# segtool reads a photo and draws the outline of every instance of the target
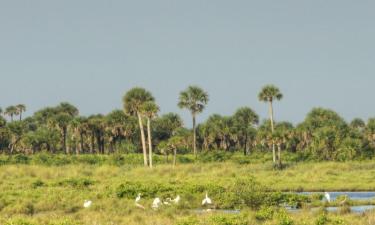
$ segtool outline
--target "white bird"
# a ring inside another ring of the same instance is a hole
[[[85,200],[83,206],[84,208],[88,208],[92,205],[92,201],[88,200]]]
[[[162,203],[160,199],[161,198],[155,198],[152,204],[152,208],[155,210],[157,210],[160,206]]]
[[[340,202],[341,207],[342,205],[346,204],[347,200],[348,200],[348,196],[346,195],[345,194],[344,200]]]
[[[138,203],[141,201],[141,194],[138,194],[138,195],[135,200],[135,206],[142,209],[144,209],[146,208],[142,205]]]
[[[135,203],[139,203],[141,199],[141,194],[139,193],[135,200]]]
[[[213,204],[212,203],[212,200],[208,197],[208,193],[206,191],[206,195],[205,199],[202,200],[202,206],[209,205]]]
[[[178,204],[179,203],[181,199],[179,195],[177,195],[177,197],[171,201],[175,204]]]
[[[324,194],[326,200],[329,202],[331,202],[331,198],[329,193],[327,192],[325,192],[325,196]]]
[[[171,200],[171,198],[167,198],[164,202],[163,200],[163,204],[166,205],[171,205],[172,198]]]

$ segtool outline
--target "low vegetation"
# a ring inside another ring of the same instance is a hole
[[[272,225],[287,224],[371,224],[375,219],[375,215],[371,212],[361,215],[351,214],[342,210],[337,214],[324,212],[324,210],[310,211],[309,208],[326,206],[320,194],[310,197],[298,195],[288,191],[327,191],[340,189],[345,190],[375,190],[374,161],[344,162],[287,162],[287,167],[282,170],[275,170],[269,154],[262,157],[260,152],[257,157],[250,158],[250,162],[245,164],[238,162],[236,158],[246,157],[239,154],[218,162],[198,161],[191,163],[179,163],[174,167],[163,158],[152,170],[142,167],[142,155],[133,155],[136,165],[126,160],[127,155],[123,155],[126,163],[119,163],[110,155],[83,155],[74,157],[63,155],[33,155],[16,162],[12,161],[18,156],[2,156],[2,161],[7,162],[0,167],[0,190],[0,224],[91,224],[268,224]],[[201,201],[207,191],[214,202],[213,208],[219,209],[241,210],[240,214],[230,214],[218,212],[205,213],[196,210],[202,209]],[[181,194],[182,201],[177,205],[165,206],[155,212],[150,208],[153,198],[158,197],[165,199],[174,197]],[[142,193],[142,202],[146,210],[135,207],[134,200],[138,193]],[[282,205],[303,209],[298,213],[288,213]],[[83,202],[87,199],[93,200],[92,208],[83,209]],[[187,158],[195,159],[194,155],[188,155]],[[205,156],[212,159],[218,156]],[[332,201],[331,206],[339,204]],[[375,202],[365,202],[370,205]],[[357,204],[353,201],[349,204]]]

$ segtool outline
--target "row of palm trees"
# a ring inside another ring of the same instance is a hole
[[[159,108],[152,93],[143,88],[138,87],[130,89],[123,97],[123,109],[114,111],[106,115],[92,115],[88,117],[80,116],[77,108],[69,103],[62,103],[54,107],[48,107],[35,112],[33,116],[22,119],[22,114],[26,107],[19,107],[18,113],[10,107],[4,114],[10,118],[9,123],[0,115],[0,149],[11,153],[15,151],[32,153],[42,150],[46,150],[52,153],[62,151],[67,154],[94,153],[110,153],[125,149],[132,152],[143,151],[143,165],[153,167],[153,151],[163,154],[173,154],[175,163],[177,150],[186,152],[191,150],[197,156],[198,149],[209,150],[220,149],[226,151],[233,151],[242,149],[245,155],[254,150],[272,150],[273,162],[281,167],[281,150],[287,150],[293,152],[305,153],[315,158],[324,160],[351,159],[359,156],[364,157],[371,157],[375,151],[375,119],[370,119],[367,124],[362,119],[355,119],[349,125],[336,113],[330,110],[319,108],[313,109],[302,123],[295,126],[287,122],[275,122],[273,108],[273,103],[282,99],[283,95],[279,89],[272,85],[266,85],[258,94],[259,100],[268,104],[269,112],[269,119],[261,122],[255,111],[248,107],[242,107],[230,116],[212,115],[204,123],[196,124],[196,118],[205,108],[209,100],[208,93],[198,86],[191,86],[180,93],[177,104],[180,108],[189,110],[192,116],[193,130],[183,127],[182,119],[177,114],[171,113],[159,116]],[[13,120],[14,115],[20,115],[20,120]]]
[[[144,165],[152,167],[152,141],[150,124],[153,117],[155,117],[159,109],[155,102],[154,98],[150,92],[140,87],[136,87],[127,92],[123,98],[124,108],[125,112],[130,115],[137,116],[141,135],[142,146],[144,158]],[[199,113],[202,113],[209,100],[208,93],[198,86],[189,86],[188,88],[180,93],[178,104],[180,108],[189,110],[192,116],[193,126],[193,152],[196,157],[197,155],[197,131],[196,118]],[[269,105],[269,113],[272,130],[272,134],[274,131],[274,125],[273,102],[276,100],[281,100],[283,96],[279,89],[273,85],[266,85],[261,91],[258,96],[260,101],[267,102]],[[142,121],[142,117],[147,117],[147,130],[149,153],[149,160],[147,163],[147,153],[145,137]],[[246,123],[251,126],[253,125],[253,119],[245,117],[245,115],[249,109],[244,109],[243,111],[239,111],[238,114],[242,114],[242,122]],[[276,162],[275,142],[273,144],[273,161]],[[279,164],[281,164],[280,153],[279,154]]]
[[[14,106],[9,106],[5,109],[4,113],[3,111],[0,107],[0,114],[3,113],[5,115],[10,117],[11,121],[13,121],[14,117],[15,116],[19,116],[19,120],[22,120],[22,115],[26,110],[26,106],[23,104],[19,104]]]

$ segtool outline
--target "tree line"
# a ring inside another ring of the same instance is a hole
[[[108,154],[117,152],[126,153],[142,153],[145,166],[153,167],[152,158],[153,153],[161,154],[174,155],[174,162],[177,153],[191,153],[197,156],[198,150],[208,152],[214,150],[232,152],[241,151],[245,155],[249,154],[254,151],[272,152],[273,163],[282,166],[281,153],[285,151],[296,153],[302,158],[318,160],[346,160],[372,158],[375,152],[375,117],[365,122],[359,117],[348,123],[337,113],[329,109],[321,108],[313,108],[307,115],[304,121],[295,126],[290,122],[274,120],[273,102],[282,100],[283,95],[275,85],[266,85],[258,94],[259,100],[268,104],[269,112],[269,119],[260,122],[258,113],[246,106],[238,109],[233,115],[227,116],[214,114],[201,124],[196,124],[196,118],[205,108],[209,101],[209,94],[199,87],[193,85],[181,92],[177,102],[178,107],[190,111],[192,118],[192,129],[185,128],[180,116],[174,112],[158,116],[159,108],[151,92],[141,87],[131,88],[123,97],[123,109],[117,109],[106,115],[99,114],[86,117],[79,115],[79,110],[70,103],[64,102],[56,106],[43,108],[26,118],[22,118],[22,113],[26,111],[25,105],[21,104],[7,107],[4,111],[0,108],[0,150],[5,154],[12,154],[17,153],[32,154],[42,151],[47,151],[51,153],[80,154]]]

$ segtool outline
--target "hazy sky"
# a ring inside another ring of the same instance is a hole
[[[87,0],[16,0],[12,1],[0,0],[0,106],[4,108],[10,104],[23,103],[28,106],[28,115],[42,107],[68,101],[78,106],[82,114],[107,113],[113,109],[122,107],[121,96],[134,85],[142,86],[152,91],[164,114],[170,111],[180,113],[186,121],[190,115],[176,106],[179,92],[191,84],[198,84],[210,93],[210,102],[200,121],[212,113],[231,114],[240,106],[250,106],[264,118],[267,114],[266,105],[257,101],[257,93],[264,84],[272,83],[280,87],[286,98],[276,105],[276,119],[300,122],[313,107],[320,106],[336,110],[347,120],[357,117],[367,118],[375,115],[374,90],[375,80],[375,0],[354,0],[261,0],[257,1],[245,0],[149,0],[119,1]]]

